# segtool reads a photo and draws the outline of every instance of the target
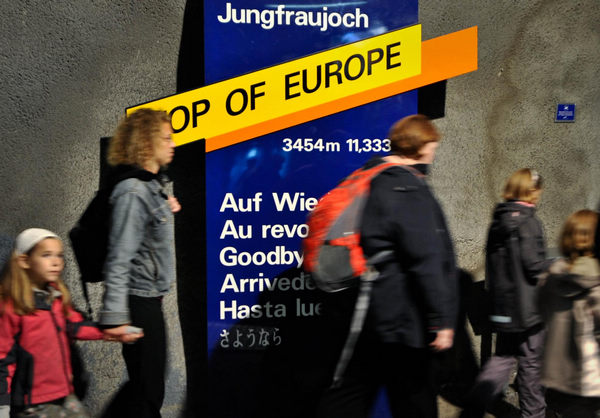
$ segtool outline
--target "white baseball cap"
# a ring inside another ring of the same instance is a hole
[[[26,254],[37,244],[43,240],[47,238],[54,238],[60,240],[60,237],[56,234],[48,230],[39,228],[31,228],[23,231],[17,236],[15,242],[14,249],[17,254]]]

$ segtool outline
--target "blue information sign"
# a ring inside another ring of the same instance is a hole
[[[575,122],[575,104],[558,104],[556,112],[555,122]]]
[[[266,355],[280,359],[269,366],[277,368],[295,368],[281,360],[286,355],[273,351],[282,346],[290,353],[290,345],[302,346],[311,337],[310,324],[316,324],[321,313],[321,303],[313,297],[313,282],[302,271],[301,238],[307,233],[305,218],[319,198],[340,180],[375,154],[385,154],[388,150],[387,131],[393,122],[417,111],[417,92],[412,91],[210,152],[206,156],[207,280],[207,300],[209,368],[220,375],[220,381],[208,383],[225,387],[229,390],[228,411],[238,410],[237,404],[255,404],[260,396],[256,384],[244,387],[238,380],[243,373],[255,373],[265,380],[263,366]],[[253,0],[238,0],[230,2],[205,1],[205,79],[208,84],[418,23],[418,0],[389,0],[275,3]],[[300,354],[289,354],[290,361],[302,364]],[[387,412],[379,411],[377,417],[387,417]],[[238,411],[230,414],[237,417],[246,416]],[[291,324],[297,328],[291,333],[287,327]],[[277,387],[290,385],[288,380]],[[236,372],[228,371],[225,363]]]

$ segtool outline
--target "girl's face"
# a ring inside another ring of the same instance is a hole
[[[49,282],[56,282],[60,277],[64,267],[64,258],[62,242],[54,238],[46,238],[38,243],[23,260],[22,267],[26,269],[31,280],[38,285],[44,285]]]
[[[542,193],[542,189],[533,189],[531,193],[531,203],[535,205],[536,205],[539,203]]]
[[[593,240],[594,236],[592,231],[584,225],[577,225],[573,233],[574,245],[577,251],[581,251],[590,250],[594,244]]]

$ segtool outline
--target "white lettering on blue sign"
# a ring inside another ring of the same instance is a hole
[[[555,122],[575,122],[575,104],[558,104],[556,113]]]
[[[297,26],[318,27],[321,31],[325,31],[330,27],[337,27],[342,26],[346,28],[369,28],[369,17],[357,7],[353,12],[343,14],[329,11],[327,6],[322,6],[320,11],[290,10],[290,7],[282,4],[272,5],[268,5],[266,9],[241,9],[233,8],[230,2],[226,2],[225,14],[216,16],[220,23],[251,24],[259,25],[264,29],[269,30],[276,26],[288,26],[293,25]]]

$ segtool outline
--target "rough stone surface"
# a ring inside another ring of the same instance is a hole
[[[175,93],[177,60],[185,0],[137,1],[120,0],[84,2],[26,0],[18,2],[3,2],[0,12],[0,38],[3,44],[0,59],[2,100],[1,104],[0,131],[3,137],[0,159],[0,177],[4,198],[0,204],[0,232],[12,236],[25,228],[35,226],[48,228],[65,237],[98,186],[100,137],[110,136],[126,107]],[[93,381],[86,403],[97,414],[115,392],[126,373],[120,353],[120,345],[100,342],[81,342],[80,346]],[[185,394],[185,367],[174,291],[164,302],[170,339],[167,391],[163,413],[164,417],[178,417]],[[82,303],[81,289],[76,275],[77,269],[72,254],[68,252],[65,278],[72,291],[75,302]],[[97,311],[102,291],[99,284],[91,288]]]
[[[423,25],[423,38],[428,39],[471,26],[478,26],[479,46],[479,71],[449,80],[447,88],[446,117],[436,122],[444,135],[433,170],[432,181],[438,197],[444,206],[453,235],[460,265],[479,279],[484,279],[484,250],[487,231],[494,205],[499,201],[504,181],[514,171],[525,166],[537,169],[544,178],[545,189],[538,213],[544,225],[548,248],[556,247],[562,224],[569,214],[581,208],[597,208],[600,197],[598,154],[600,95],[599,74],[600,9],[596,0],[565,2],[559,0],[515,1],[461,1],[453,2],[420,0],[420,20]],[[554,123],[557,103],[576,103],[576,123]],[[439,416],[456,416],[456,409],[442,401]],[[517,404],[515,393],[509,389],[507,399],[513,404]],[[515,416],[515,411],[504,411],[505,416]],[[479,338],[473,338],[473,345],[478,348]]]
[[[483,278],[483,247],[492,209],[507,175],[521,167],[534,167],[545,177],[546,189],[538,212],[546,229],[548,245],[554,248],[563,221],[569,213],[584,207],[595,208],[600,198],[599,170],[600,96],[600,8],[597,0],[564,1],[560,0],[464,0],[458,1],[420,0],[420,11],[424,40],[475,25],[479,27],[479,71],[449,80],[447,90],[446,117],[436,122],[444,135],[431,180],[446,212],[455,241],[460,265],[479,279]],[[28,226],[45,227],[65,236],[97,187],[99,137],[110,136],[125,107],[175,93],[177,60],[185,0],[122,0],[83,2],[26,0],[3,3],[0,11],[1,73],[0,131],[3,137],[0,170],[3,198],[0,202],[0,233],[12,236]],[[88,405],[97,414],[118,386],[125,374],[118,346],[99,342],[80,343],[94,380]],[[177,417],[185,394],[185,372],[174,292],[166,301],[171,347],[164,417]],[[570,102],[577,103],[577,120],[573,124],[553,123],[557,103]],[[68,252],[66,280],[73,291],[75,302],[82,300],[72,255]],[[454,416],[456,410],[443,402],[441,416]],[[96,306],[100,305],[101,286],[91,289]]]

